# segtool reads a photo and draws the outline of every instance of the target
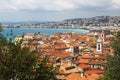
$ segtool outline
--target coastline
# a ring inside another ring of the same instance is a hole
[[[89,30],[79,29],[61,29],[47,28],[3,28],[3,32],[2,33],[5,37],[9,37],[10,35],[10,31],[12,30],[13,31],[13,35],[14,37],[20,35],[22,35],[26,33],[38,33],[38,32],[42,34],[50,35],[61,32],[76,32],[82,34],[86,34],[84,33],[89,32]]]

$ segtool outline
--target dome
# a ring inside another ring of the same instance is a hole
[[[98,42],[102,42],[102,39],[100,38],[96,41]]]

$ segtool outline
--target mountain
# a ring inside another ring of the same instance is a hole
[[[54,28],[78,28],[86,26],[97,26],[95,27],[104,26],[120,26],[120,16],[95,16],[97,17],[85,18],[81,18],[67,19],[62,21],[56,22],[48,22],[42,25],[43,27]]]
[[[15,25],[20,24],[18,25],[27,24],[37,24],[46,23],[48,21],[20,21],[18,22],[0,22],[1,24],[6,25]]]

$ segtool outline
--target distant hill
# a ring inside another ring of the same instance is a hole
[[[46,28],[64,28],[71,29],[75,28],[77,29],[82,28],[87,26],[92,27],[107,26],[116,26],[120,27],[120,16],[95,16],[97,17],[85,18],[80,18],[68,19],[61,21],[56,21],[58,22],[54,21],[29,21],[15,22],[2,22],[3,25],[6,24],[7,24],[7,26],[5,25],[5,27],[17,27],[17,28],[20,27],[28,27],[32,28],[30,27]],[[18,24],[20,25],[15,25]]]
[[[120,26],[120,16],[95,16],[97,17],[86,18],[82,18],[68,19],[63,21],[64,24],[71,25],[71,24],[74,25],[87,26],[112,26],[117,25],[115,26]]]
[[[81,18],[67,19],[62,21],[56,22],[48,22],[42,25],[43,27],[52,28],[78,28],[86,26],[97,26],[95,27],[99,26],[97,27],[102,26],[119,26],[120,28],[120,16],[95,16],[97,17],[85,18]]]
[[[6,25],[11,25],[22,24],[20,25],[25,24],[37,24],[46,23],[48,21],[21,21],[19,22],[0,22],[1,24]]]

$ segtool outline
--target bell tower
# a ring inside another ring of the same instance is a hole
[[[105,36],[105,32],[103,30],[100,35],[100,37],[101,37],[103,42],[104,42]]]
[[[96,48],[97,53],[98,52],[102,52],[103,51],[102,46],[103,48],[102,44],[103,40],[100,38],[98,38]]]

